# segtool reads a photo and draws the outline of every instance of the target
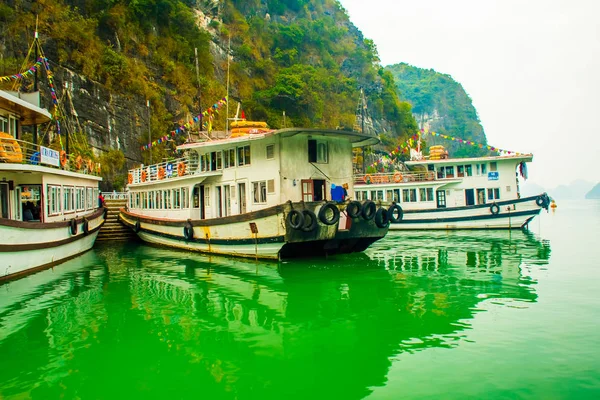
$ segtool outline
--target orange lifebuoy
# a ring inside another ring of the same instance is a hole
[[[60,152],[60,163],[62,167],[66,167],[67,161],[67,155],[65,151],[63,150],[61,151]]]
[[[83,160],[81,156],[77,156],[75,161],[76,167],[78,170],[81,169],[83,162]]]
[[[158,170],[158,179],[164,179],[165,175],[165,169],[162,167],[161,166]]]
[[[367,184],[371,184],[373,181],[372,177],[370,176],[372,175],[367,174],[363,177],[363,181]]]
[[[141,181],[144,182],[146,181],[147,175],[146,171],[145,170],[141,172]]]
[[[401,173],[397,172],[396,172],[393,177],[394,181],[394,182],[398,183],[402,181],[403,179],[403,177]]]
[[[133,176],[130,172],[128,175],[128,182],[129,184],[133,183]]]
[[[186,171],[186,167],[185,163],[181,162],[180,161],[177,168],[178,176],[182,176],[184,175]]]

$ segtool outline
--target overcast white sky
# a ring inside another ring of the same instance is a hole
[[[478,113],[490,145],[509,150],[534,153],[534,161],[528,165],[530,180],[549,189],[580,178],[597,184],[600,179],[600,0],[340,0],[355,25],[377,46],[382,66],[401,62],[451,75],[469,94]]]

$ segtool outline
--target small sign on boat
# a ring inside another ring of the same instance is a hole
[[[495,171],[496,172],[488,172],[488,180],[499,180],[499,172]]]
[[[52,165],[58,167],[59,165],[59,152],[55,150],[41,146],[40,145],[41,163]]]

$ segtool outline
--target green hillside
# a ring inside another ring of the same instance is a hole
[[[417,126],[408,103],[400,101],[391,73],[380,65],[376,47],[351,23],[345,10],[334,0],[96,0],[40,0],[35,2],[9,0],[0,5],[0,33],[3,57],[0,61],[0,76],[18,72],[25,58],[37,24],[42,46],[53,67],[58,71],[62,68],[100,84],[103,93],[96,98],[110,98],[115,94],[128,97],[140,104],[150,101],[151,111],[152,139],[160,138],[189,115],[207,108],[227,94],[227,53],[231,54],[229,79],[231,100],[240,101],[248,119],[266,121],[273,128],[282,127],[284,111],[287,126],[321,127],[351,129],[354,123],[360,88],[364,90],[375,127],[397,142],[415,133]],[[126,135],[137,135],[140,146],[148,141],[141,121]],[[148,155],[130,146],[126,151],[128,159],[143,161]],[[145,112],[126,110],[132,120],[143,119]],[[160,158],[166,150],[159,145],[152,149],[154,159]],[[105,121],[92,115],[90,127],[107,125]],[[102,151],[109,151],[112,144],[99,141],[96,146]],[[215,129],[224,129],[224,116],[215,122]],[[198,79],[196,74],[195,49],[199,52]],[[119,130],[118,126],[109,126],[108,131]],[[90,105],[101,110],[105,104]]]
[[[394,77],[401,99],[411,103],[414,117],[426,130],[483,144],[487,143],[484,131],[472,102],[460,83],[453,80],[451,76],[434,71],[415,67],[405,63],[401,63],[386,67],[387,71],[391,72]],[[443,145],[450,151],[451,155],[456,157],[467,156],[479,156],[487,154],[488,151],[471,146],[466,146],[426,134],[427,145],[439,144]]]

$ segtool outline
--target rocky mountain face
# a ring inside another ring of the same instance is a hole
[[[399,93],[401,99],[409,102],[412,106],[413,115],[420,126],[426,131],[433,132],[482,144],[488,144],[483,128],[470,98],[460,83],[456,82],[450,75],[440,73],[430,69],[424,69],[401,63],[386,67],[394,76]],[[429,145],[443,145],[450,151],[451,155],[457,157],[486,155],[488,151],[475,147],[462,145],[457,142],[445,140],[439,137],[425,135],[424,138]]]

